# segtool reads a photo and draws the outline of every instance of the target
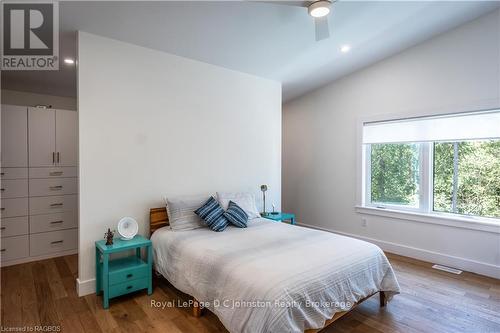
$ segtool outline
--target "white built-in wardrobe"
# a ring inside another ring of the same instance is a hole
[[[1,262],[2,266],[74,253],[77,251],[78,225],[78,116],[76,111],[7,105],[1,105],[1,202],[0,206],[1,220]]]

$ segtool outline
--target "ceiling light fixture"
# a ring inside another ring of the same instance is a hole
[[[67,58],[63,60],[65,61],[64,62],[67,64],[74,64],[75,61],[73,59]]]
[[[308,12],[310,16],[317,18],[323,17],[329,14],[330,12],[330,8],[331,2],[326,0],[321,0],[319,1],[313,2],[312,4],[308,6]]]
[[[340,49],[340,50],[342,53],[346,53],[350,51],[351,50],[351,46],[349,45],[342,45]]]

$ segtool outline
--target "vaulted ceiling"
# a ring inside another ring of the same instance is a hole
[[[373,63],[494,10],[500,6],[500,2],[456,1],[433,2],[423,1],[408,2],[352,1],[339,0],[333,6],[333,10],[329,17],[330,38],[316,43],[313,22],[306,9],[301,7],[265,2],[235,1],[213,2],[133,1],[112,1],[108,2],[86,1],[60,1],[61,58],[76,56],[76,31],[80,30],[159,50],[235,70],[279,81],[283,83],[283,97],[286,101],[312,90],[349,73]],[[54,72],[2,72],[2,88],[76,97],[76,72],[74,67],[61,63],[61,70]],[[340,47],[346,44],[351,45],[351,51],[347,53],[340,52]]]

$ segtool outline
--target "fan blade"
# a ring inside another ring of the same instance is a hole
[[[250,0],[250,2],[268,3],[270,4],[285,5],[292,6],[305,7],[307,8],[311,1],[303,1],[299,0],[293,1],[294,0],[288,1],[284,0],[280,1],[280,0],[275,1],[259,0]]]
[[[328,19],[326,15],[325,17],[317,18],[314,19],[316,41],[318,41],[329,38],[330,35],[329,30]]]

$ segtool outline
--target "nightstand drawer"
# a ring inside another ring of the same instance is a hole
[[[109,284],[110,286],[134,280],[148,277],[148,266],[145,262],[144,265],[137,267],[121,270],[113,272],[110,272],[109,277]]]
[[[143,278],[126,282],[114,285],[109,286],[109,297],[111,298],[130,293],[139,290],[143,289],[148,288],[148,278],[146,277],[147,278]]]

